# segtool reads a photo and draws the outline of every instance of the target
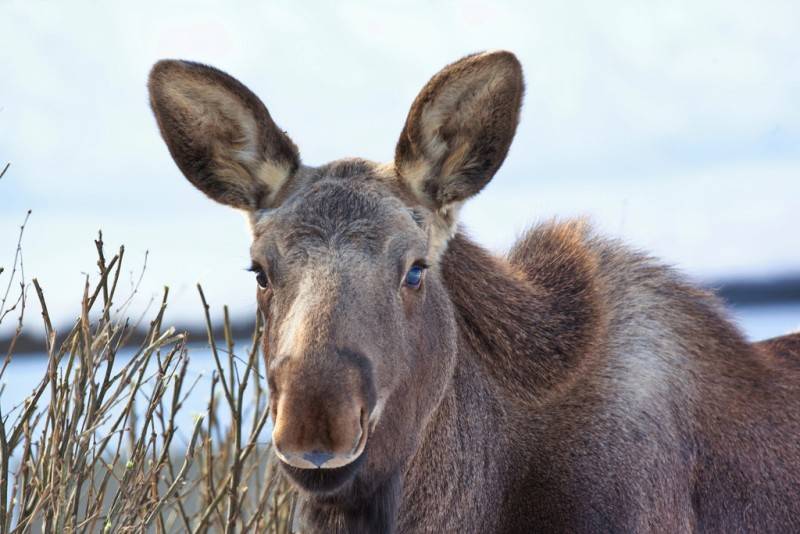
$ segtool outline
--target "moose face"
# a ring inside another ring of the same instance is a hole
[[[358,474],[375,479],[396,474],[412,456],[446,390],[455,366],[457,337],[454,314],[440,275],[439,260],[453,231],[458,207],[491,179],[505,157],[516,128],[522,90],[521,68],[511,53],[499,52],[468,56],[437,73],[415,100],[400,138],[393,163],[381,165],[357,159],[343,160],[316,168],[301,165],[295,144],[274,123],[261,101],[235,79],[211,67],[180,61],[161,61],[152,70],[149,86],[152,104],[161,132],[175,161],[188,179],[211,198],[247,212],[253,233],[251,254],[260,311],[265,319],[264,351],[267,364],[275,452],[292,480],[306,491],[325,493],[337,491]]]
[[[366,170],[357,165],[351,177],[322,177],[256,222],[251,253],[258,284],[258,302],[267,326],[264,348],[267,359],[276,454],[300,484],[321,488],[338,485],[359,467],[367,445],[375,459],[407,456],[414,446],[421,424],[439,400],[454,361],[455,329],[448,300],[430,260],[424,223]]]

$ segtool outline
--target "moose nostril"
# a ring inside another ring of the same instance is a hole
[[[334,454],[316,451],[303,454],[303,458],[317,466],[319,469],[323,465],[329,460],[334,457]]]

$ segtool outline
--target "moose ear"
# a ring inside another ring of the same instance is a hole
[[[479,192],[491,179],[505,159],[517,127],[524,86],[520,63],[512,53],[505,51],[496,51],[467,56],[446,67],[434,76],[422,90],[413,103],[396,148],[395,167],[401,178],[407,182],[419,199],[448,220],[454,217],[455,208],[463,201]],[[449,226],[455,221],[446,220]]]
[[[249,211],[270,207],[276,194],[297,169],[300,163],[297,148],[291,140],[273,121],[263,103],[245,86],[227,74],[212,67],[187,61],[164,60],[155,64],[149,78],[150,101],[162,135],[175,162],[189,181],[208,196],[218,202]]]

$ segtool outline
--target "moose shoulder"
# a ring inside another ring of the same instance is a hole
[[[152,70],[149,86],[152,106],[167,147],[188,180],[212,199],[247,212],[254,235],[251,250],[259,307],[266,320],[264,355],[267,362],[274,449],[285,472],[302,493],[301,519],[307,532],[798,532],[800,522],[800,335],[754,344],[745,341],[713,296],[691,286],[677,273],[615,241],[599,237],[583,222],[551,223],[531,229],[504,258],[491,255],[457,230],[458,207],[489,183],[506,156],[516,129],[523,90],[521,67],[511,52],[490,52],[465,57],[435,74],[413,103],[396,148],[394,161],[384,165],[352,158],[317,167],[302,165],[297,148],[256,96],[235,79],[211,67],[183,61],[161,61]]]

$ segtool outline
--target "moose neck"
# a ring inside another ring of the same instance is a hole
[[[588,253],[583,241],[583,226],[576,224],[555,226],[524,239],[511,251],[507,259],[494,256],[459,233],[451,241],[442,259],[442,276],[453,303],[461,335],[480,364],[481,371],[492,378],[501,395],[514,395],[513,399],[538,405],[567,390],[580,370],[591,364],[605,327],[605,315],[602,309],[596,259]]]
[[[459,350],[456,367],[447,391],[426,430],[425,437],[405,475],[399,521],[402,532],[455,529],[458,522],[462,531],[492,531],[510,511],[503,510],[506,487],[520,468],[512,464],[519,421],[530,416],[530,411],[566,392],[584,368],[596,362],[605,326],[595,260],[585,249],[582,225],[568,225],[537,233],[535,242],[525,238],[510,254],[508,260],[493,256],[458,233],[451,241],[442,258],[441,275],[452,302],[458,325]],[[504,451],[491,455],[485,451]]]

